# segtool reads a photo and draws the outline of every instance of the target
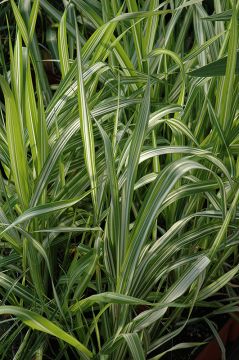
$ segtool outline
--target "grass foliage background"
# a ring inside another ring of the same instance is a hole
[[[0,359],[145,359],[158,360],[169,351],[200,346],[196,343],[174,343],[174,338],[189,324],[198,324],[200,312],[214,335],[217,331],[212,316],[238,311],[238,227],[239,171],[238,13],[239,1],[157,0],[74,0],[61,2],[42,0],[0,1],[1,34],[0,55],[0,83],[2,94],[0,101],[0,218],[1,228],[0,257]],[[220,343],[224,357],[226,351]]]

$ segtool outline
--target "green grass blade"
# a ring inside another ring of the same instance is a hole
[[[122,263],[126,253],[128,246],[129,218],[131,205],[133,197],[133,190],[136,177],[137,173],[138,163],[142,146],[144,141],[145,134],[147,129],[149,117],[150,103],[150,85],[148,81],[145,91],[145,94],[136,124],[131,143],[129,151],[129,155],[128,159],[127,168],[126,182],[123,191],[122,200],[121,227],[121,255],[119,260],[121,264]]]
[[[161,55],[167,55],[171,57],[176,63],[179,67],[181,72],[182,80],[182,85],[179,98],[178,100],[178,104],[182,106],[183,104],[184,106],[185,88],[185,74],[184,65],[182,61],[177,54],[170,50],[164,49],[156,49],[152,51],[148,56],[150,58]]]
[[[234,2],[233,11],[231,26],[229,33],[230,35],[228,49],[228,56],[225,77],[223,81],[223,85],[221,95],[221,100],[219,112],[219,120],[223,129],[227,134],[232,125],[232,120],[230,116],[230,110],[232,106],[233,94],[234,85],[235,73],[237,58],[237,51],[236,53],[237,47],[238,33],[237,16],[237,12],[236,7]]]
[[[29,27],[28,31],[29,35],[29,41],[31,41],[33,37],[35,30],[36,23],[39,9],[40,1],[41,0],[37,0],[33,2],[32,10],[31,11],[29,21]]]
[[[202,300],[206,299],[211,296],[212,296],[219,290],[224,286],[238,273],[239,269],[239,265],[238,265],[229,271],[225,273],[210,284],[204,288],[200,291],[198,299],[199,301]]]
[[[14,14],[18,28],[24,41],[26,46],[30,45],[29,44],[29,40],[28,31],[24,21],[18,8],[14,0],[10,0],[13,12],[14,12]]]
[[[228,60],[228,56],[226,56],[222,58],[209,64],[192,71],[188,73],[189,76],[202,77],[206,77],[225,76],[226,74],[226,69]],[[239,74],[239,54],[237,51],[235,69],[233,74]]]
[[[67,38],[66,19],[67,11],[65,11],[60,22],[58,33],[58,49],[60,62],[61,68],[62,77],[64,78],[67,73],[69,69],[69,56],[68,49]]]
[[[76,204],[80,201],[90,193],[90,191],[80,196],[80,197],[68,200],[63,200],[61,201],[48,203],[43,205],[39,205],[33,208],[28,209],[21,215],[10,225],[4,230],[4,232],[21,223],[29,220],[33,218],[53,212],[65,209],[72,206]]]
[[[117,276],[119,276],[120,268],[120,262],[119,260],[121,255],[120,232],[121,227],[120,222],[120,210],[119,195],[118,182],[116,172],[114,165],[114,156],[112,146],[108,136],[101,126],[97,123],[104,141],[105,152],[107,171],[107,173],[110,185],[112,203],[111,206],[109,224],[110,228],[110,232],[111,240],[116,249],[116,270]]]
[[[51,321],[32,311],[24,309],[19,307],[11,306],[1,306],[0,311],[1,315],[11,314],[16,316],[28,326],[35,330],[43,332],[49,334],[58,338],[69,344],[79,350],[83,359],[87,359],[92,358],[92,353],[81,343],[75,338],[71,335],[67,333],[58,326]]]
[[[88,173],[91,185],[92,193],[92,199],[95,211],[96,217],[98,212],[97,195],[97,179],[96,175],[95,154],[94,136],[93,135],[92,123],[88,108],[87,103],[84,84],[83,79],[83,74],[81,54],[81,50],[80,39],[78,33],[78,29],[77,24],[75,19],[76,36],[77,40],[77,69],[78,77],[77,75],[78,85],[78,105],[80,121],[81,132],[82,140],[84,148],[84,153],[85,163]]]
[[[231,9],[220,13],[214,14],[210,16],[202,18],[202,20],[215,21],[227,21],[231,20],[232,15],[232,11]]]
[[[133,359],[136,360],[145,360],[146,358],[143,349],[142,344],[139,337],[138,333],[126,333],[121,336],[125,339],[125,340],[129,348]]]
[[[39,149],[37,137],[38,119],[38,113],[35,99],[31,73],[30,67],[30,63],[28,63],[27,71],[26,75],[25,92],[25,105],[26,123],[28,131],[29,138],[30,144],[33,160],[35,166],[35,170],[38,172],[40,167],[38,163],[40,159],[40,157],[38,153]]]
[[[118,304],[139,305],[144,305],[151,306],[153,305],[149,302],[130,296],[120,294],[113,292],[105,292],[105,293],[93,295],[87,298],[83,299],[71,306],[71,311],[74,312],[81,310],[83,311],[88,308],[95,304],[95,303],[102,304],[106,303],[107,304]]]
[[[15,183],[16,188],[20,201],[24,208],[28,206],[29,198],[28,169],[26,156],[26,152],[22,130],[20,115],[12,93],[5,79],[0,75],[0,84],[2,88],[4,95],[5,99],[6,115],[6,124],[7,136],[13,176]]]

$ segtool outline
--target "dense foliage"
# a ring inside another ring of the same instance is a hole
[[[136,359],[159,359],[172,349],[198,347],[198,343],[176,341],[179,334],[190,324],[196,324],[202,317],[214,336],[218,332],[212,319],[215,314],[231,313],[237,309],[239,257],[238,250],[239,150],[238,15],[239,1],[221,0],[202,1],[198,0],[66,0],[58,1],[36,0],[0,1],[1,36],[0,53],[0,164],[0,215],[1,229],[0,252],[0,359]]]

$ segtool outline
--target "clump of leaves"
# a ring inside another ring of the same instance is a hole
[[[11,2],[0,3],[4,31],[8,30],[8,44],[1,45],[1,68],[0,83],[3,96],[0,103],[0,200],[1,244],[0,271],[1,358],[97,359],[161,359],[168,351],[199,346],[198,342],[179,343],[172,347],[170,341],[179,334],[189,322],[196,323],[193,310],[203,308],[206,322],[215,336],[216,330],[210,319],[214,314],[234,312],[238,294],[231,281],[236,282],[238,274],[238,141],[238,1],[214,1],[216,15],[209,17],[201,0],[153,1],[118,0],[106,1],[63,1],[61,5],[45,0]],[[14,18],[15,23],[8,24],[5,14]]]

